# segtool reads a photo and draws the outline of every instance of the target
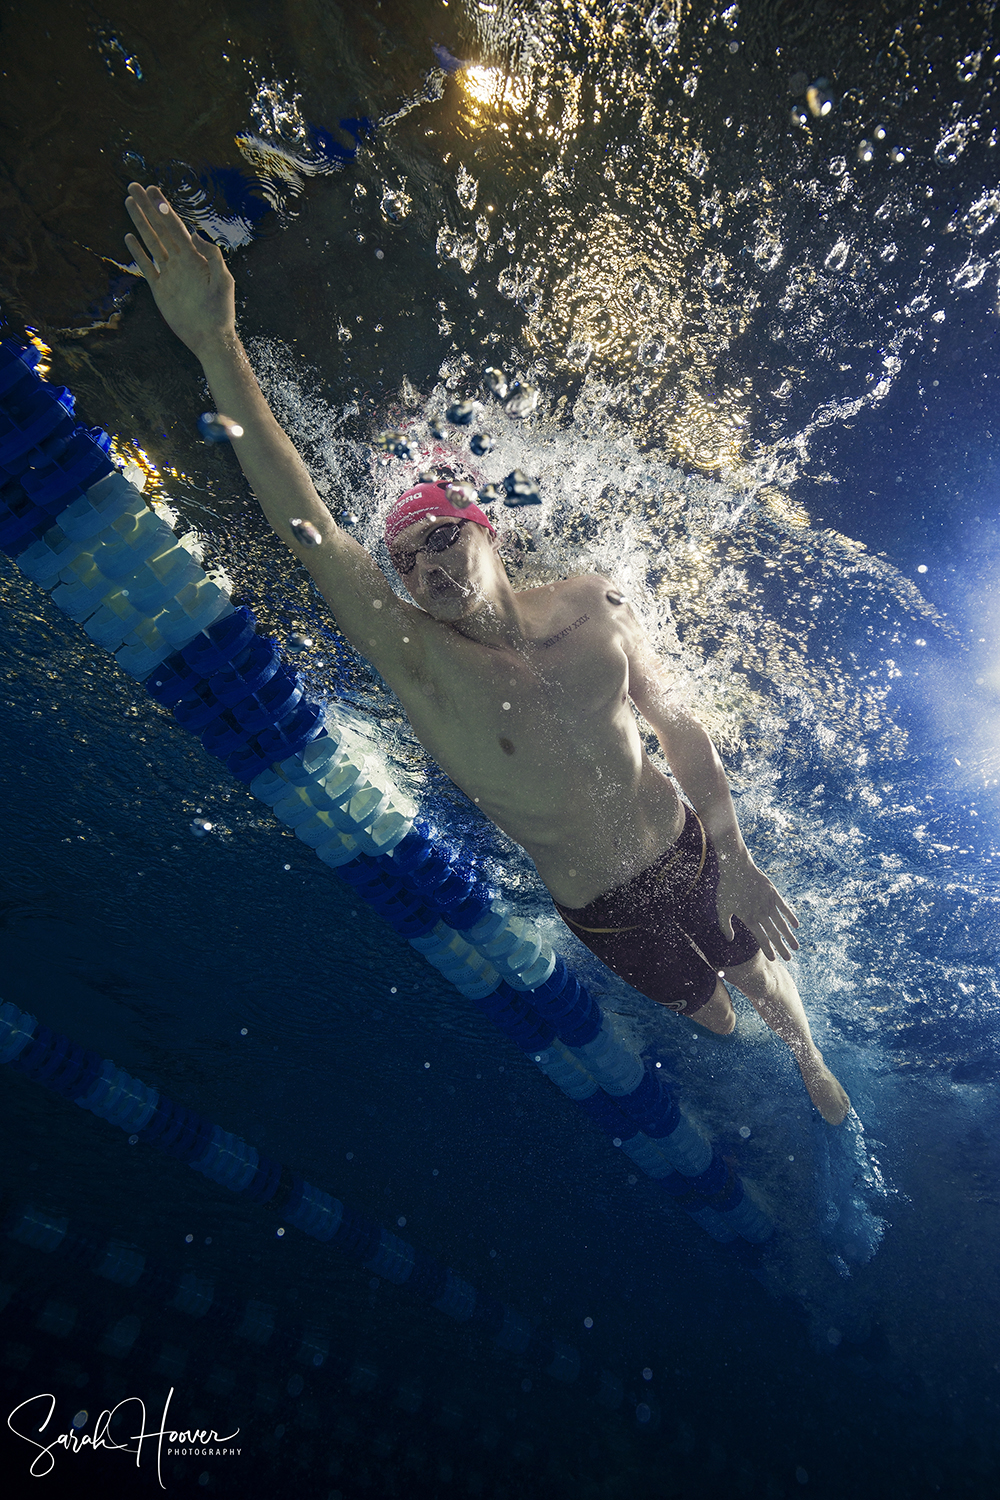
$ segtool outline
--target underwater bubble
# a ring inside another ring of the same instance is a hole
[[[509,416],[519,419],[524,419],[531,415],[537,407],[539,399],[539,391],[530,385],[518,383],[511,389],[511,393],[504,403],[504,410]]]
[[[502,481],[506,495],[505,504],[512,508],[525,505],[541,504],[542,500],[536,484],[519,469],[515,469]]]
[[[809,119],[809,113],[800,105],[794,105],[790,112],[791,124],[801,127],[807,126]]]
[[[509,388],[506,378],[502,370],[494,367],[490,367],[485,370],[483,378],[485,384],[492,394],[502,401],[507,396]]]
[[[834,107],[834,97],[828,80],[824,78],[819,78],[806,89],[806,101],[813,116],[817,118],[823,118],[830,114]]]
[[[405,1227],[407,1223],[407,1220],[405,1216],[399,1216],[397,1219],[397,1227]]]
[[[869,140],[862,140],[857,147],[857,156],[859,160],[866,163],[871,162],[874,158],[874,146]]]
[[[300,518],[292,518],[289,522],[290,528],[295,538],[303,545],[312,547],[321,545],[322,539],[320,532],[312,523]]]
[[[209,834],[213,828],[212,822],[203,818],[195,818],[190,825],[190,831],[193,836],[197,838],[202,838]]]
[[[417,451],[412,444],[400,431],[392,429],[381,432],[376,441],[377,446],[381,451],[405,460],[411,460],[416,457]]]
[[[341,525],[351,527],[358,525],[358,515],[350,511],[344,510],[339,513],[338,519]]]
[[[530,1378],[526,1377],[521,1382],[521,1391],[527,1394],[532,1390],[532,1382]]]
[[[834,1347],[839,1346],[842,1341],[842,1335],[839,1329],[832,1327],[827,1330],[827,1341]]]
[[[185,1236],[185,1242],[189,1244],[193,1243],[193,1234],[190,1233]]]
[[[637,1421],[644,1424],[649,1422],[651,1418],[651,1409],[646,1403],[639,1403],[636,1408],[636,1417]]]
[[[876,127],[874,132],[875,138],[879,141],[884,141],[887,135],[887,131],[885,127],[880,125]]]
[[[207,412],[198,417],[198,429],[203,440],[210,443],[222,443],[241,438],[244,434],[243,427],[224,414]]]
[[[795,1471],[795,1475],[797,1482],[804,1485],[804,1484],[808,1483],[809,1477],[807,1470],[803,1466],[798,1466]]]
[[[446,416],[447,421],[455,425],[470,425],[475,415],[476,403],[470,399],[454,403],[447,409]]]
[[[470,447],[473,453],[478,456],[484,456],[493,450],[495,444],[495,440],[491,435],[478,433],[473,435],[470,441]]]
[[[130,1145],[134,1145],[138,1143],[139,1138],[137,1134],[133,1134],[128,1137],[128,1142]]]
[[[314,643],[313,638],[293,632],[287,639],[287,648],[290,652],[297,653],[312,647]]]
[[[906,160],[904,148],[896,146],[889,150],[889,159],[895,164],[901,164]]]
[[[642,1378],[647,1382],[653,1380],[653,1370],[649,1367],[647,1367],[642,1370]]]
[[[594,1321],[593,1318],[588,1316],[584,1318],[583,1323],[585,1328],[592,1329],[594,1325]]]
[[[739,1136],[744,1139],[749,1139],[751,1135],[751,1127],[744,1125],[739,1127]]]
[[[88,1420],[89,1414],[86,1409],[82,1409],[74,1415],[72,1422],[72,1426],[77,1429],[83,1428],[86,1424]]]
[[[445,439],[447,434],[445,429],[437,419],[432,419],[429,423],[429,431],[432,438],[436,441],[441,441]]]
[[[499,487],[494,484],[488,484],[479,489],[478,494],[479,501],[484,505],[494,503],[502,498],[504,493]]]
[[[453,506],[459,509],[464,509],[475,502],[478,497],[478,492],[474,486],[463,483],[449,483],[446,487],[445,491],[447,498]]]

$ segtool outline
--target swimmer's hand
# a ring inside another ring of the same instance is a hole
[[[140,238],[128,233],[124,240],[152,291],[156,305],[173,332],[200,358],[208,346],[235,335],[234,281],[217,246],[206,239],[192,236],[159,189],[131,183],[125,205]]]
[[[720,876],[717,894],[717,908],[720,929],[728,942],[734,939],[732,916],[738,916],[758,942],[766,958],[772,961],[777,955],[786,960],[800,947],[793,930],[800,925],[793,909],[787,904],[767,877],[754,863],[748,853],[725,855],[719,852]]]

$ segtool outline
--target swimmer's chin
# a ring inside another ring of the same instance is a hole
[[[432,617],[444,621],[451,621],[466,617],[480,610],[486,602],[475,589],[451,581],[436,588],[425,588],[416,602]]]

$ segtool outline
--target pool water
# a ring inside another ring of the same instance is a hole
[[[164,1457],[166,1489],[247,1496],[730,1497],[992,1496],[997,1484],[996,1086],[1000,737],[997,578],[997,64],[991,9],[908,5],[479,3],[89,8],[5,14],[3,333],[34,332],[49,368],[205,565],[279,642],[309,637],[295,661],[313,695],[357,712],[387,773],[480,861],[515,909],[534,919],[634,1044],[661,1061],[686,1108],[734,1157],[778,1229],[756,1265],[709,1239],[464,999],[5,560],[0,566],[3,965],[0,995],[378,1220],[620,1381],[620,1400],[560,1381],[174,1161],[4,1068],[0,1371],[6,1413],[43,1391],[57,1398],[51,1434],[136,1397],[180,1427],[235,1432],[239,1454]],[[543,505],[504,512],[508,569],[522,585],[596,567],[627,592],[723,752],[748,844],[803,919],[795,971],[819,1043],[856,1109],[837,1131],[816,1116],[787,1054],[740,999],[736,1035],[721,1039],[660,1011],[604,971],[561,926],[528,861],[428,762],[381,679],[352,653],[304,573],[270,534],[228,448],[200,442],[205,385],[128,267],[124,187],[134,178],[161,184],[188,219],[229,247],[243,334],[265,390],[332,506],[379,555],[379,515],[421,466],[380,452],[378,432],[400,427],[430,451],[429,420],[475,395],[496,449],[476,460],[458,428],[437,455],[492,483],[517,466],[539,482]],[[155,1457],[58,1451],[49,1494],[159,1490]],[[487,364],[539,387],[539,412],[519,423],[481,389]],[[29,1444],[4,1430],[4,1465],[15,1494],[34,1493]],[[18,1230],[27,1211],[69,1221],[67,1243],[46,1253]],[[109,1240],[145,1258],[134,1287],[98,1273]],[[183,1276],[213,1288],[209,1312],[172,1305]],[[247,1336],[247,1304],[264,1304],[271,1338]]]

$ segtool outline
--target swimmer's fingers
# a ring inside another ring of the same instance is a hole
[[[777,891],[774,892],[775,900],[777,908],[782,918],[789,927],[797,929],[800,925],[799,920],[794,910]]]
[[[794,951],[798,951],[799,945],[790,928],[784,920],[772,914],[765,929],[765,935],[769,946],[777,951],[781,958],[788,960]],[[767,951],[766,956],[773,959],[775,953]]]
[[[191,236],[163,193],[157,188],[146,189],[140,183],[130,183],[126,205],[131,217],[148,245],[151,236],[167,255],[171,251],[179,253],[192,246]]]
[[[141,246],[139,241],[133,234],[125,234],[125,242],[126,246],[136,262],[144,278],[149,282],[155,281],[159,273],[156,264],[146,253]]]
[[[171,258],[183,260],[185,256],[191,257],[201,270],[205,270],[206,263],[215,262],[224,263],[221,253],[211,241],[201,238],[194,238],[162,192],[157,188],[144,189],[141,184],[134,183],[129,185],[129,196],[126,200],[126,208],[139,231],[158,270],[162,271],[165,262]]]
[[[133,184],[125,201],[126,210],[140,236],[145,252],[153,266],[158,270],[166,261],[168,254],[167,247],[163,242],[146,211],[144,203],[133,196],[133,189],[138,186]],[[135,241],[135,236],[126,236],[127,240]]]

